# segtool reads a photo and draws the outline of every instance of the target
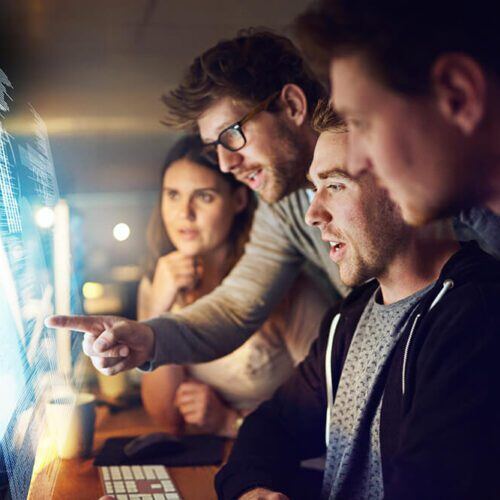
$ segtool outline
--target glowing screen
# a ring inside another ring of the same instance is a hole
[[[43,322],[45,317],[55,311],[54,244],[54,231],[50,217],[59,201],[58,190],[47,132],[42,119],[30,105],[18,103],[14,96],[15,90],[7,75],[0,68],[0,398],[0,486],[6,488],[7,481],[13,500],[27,498],[34,460],[41,431],[45,398],[59,381],[56,339],[53,332],[46,331]],[[72,359],[71,350],[67,356]]]

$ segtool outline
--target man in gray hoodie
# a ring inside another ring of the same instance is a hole
[[[203,140],[207,145],[207,154],[216,154],[221,169],[232,174],[259,194],[260,200],[249,241],[244,255],[227,278],[215,291],[176,314],[169,314],[141,323],[110,317],[58,318],[50,320],[50,326],[64,326],[86,332],[83,345],[86,353],[92,357],[95,366],[104,373],[111,374],[149,362],[142,368],[153,369],[160,364],[204,362],[223,356],[238,347],[259,327],[293,282],[304,264],[313,269],[313,274],[324,282],[334,299],[346,294],[347,288],[340,282],[337,265],[330,260],[328,244],[322,240],[318,231],[306,225],[304,219],[310,200],[306,176],[317,139],[317,133],[312,129],[310,119],[318,101],[324,94],[324,89],[311,73],[293,44],[286,38],[263,31],[244,31],[232,40],[222,41],[195,59],[181,84],[163,98],[167,108],[166,124],[184,129],[198,129]]]

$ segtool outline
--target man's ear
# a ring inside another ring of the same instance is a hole
[[[438,58],[432,69],[432,80],[434,93],[439,109],[445,120],[457,126],[464,134],[469,135],[474,132],[485,115],[486,103],[486,78],[484,70],[479,63],[467,55],[456,53],[449,53]]]
[[[236,214],[240,213],[245,210],[248,205],[249,201],[249,189],[245,186],[240,186],[236,188],[233,194],[233,199],[235,203],[235,212]]]
[[[282,87],[280,98],[280,103],[288,119],[294,122],[297,126],[301,126],[307,118],[308,110],[308,105],[306,96],[302,88],[294,84],[287,84]]]

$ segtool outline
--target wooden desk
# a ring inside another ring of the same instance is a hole
[[[28,499],[33,500],[95,500],[104,495],[97,470],[92,464],[94,458],[63,460],[57,458],[49,462],[33,476]],[[154,424],[142,408],[128,410],[112,415],[107,409],[98,408],[96,424],[96,433],[94,439],[94,453],[101,447],[106,439],[113,437],[144,434],[163,430]],[[183,500],[210,500],[217,499],[213,484],[214,477],[218,469],[217,466],[167,468]],[[229,452],[229,442],[226,451],[226,458]]]

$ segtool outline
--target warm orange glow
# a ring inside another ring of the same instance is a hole
[[[165,129],[153,120],[138,120],[137,117],[127,117],[119,116],[102,118],[102,117],[52,117],[45,116],[44,120],[47,130],[50,135],[76,135],[115,134],[130,133],[142,135],[160,134],[165,135]],[[26,134],[32,131],[32,126],[24,121],[12,119],[9,123],[9,132],[15,134]]]

